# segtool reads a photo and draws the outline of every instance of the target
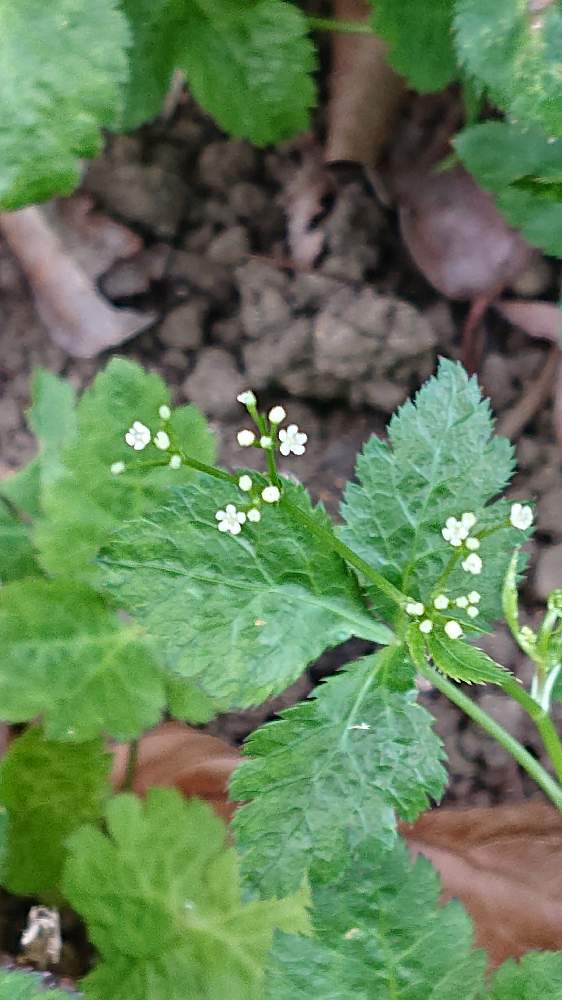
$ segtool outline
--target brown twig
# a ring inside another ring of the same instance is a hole
[[[558,378],[559,387],[556,405],[560,408],[562,404],[562,388],[560,372],[560,349],[556,346],[552,346],[549,352],[544,366],[538,377],[534,379],[515,405],[503,415],[498,424],[498,432],[513,440],[519,436],[524,428],[550,396]],[[562,412],[560,412],[556,431],[558,440],[562,441]]]

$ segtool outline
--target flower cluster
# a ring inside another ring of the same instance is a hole
[[[278,426],[285,420],[287,415],[283,406],[277,405],[271,408],[266,419],[258,413],[256,396],[250,389],[237,396],[237,400],[246,407],[257,428],[257,433],[250,429],[244,428],[237,432],[237,443],[242,447],[256,446],[266,450],[279,451],[285,457],[291,455],[302,456],[305,452],[308,439],[306,433],[300,431],[298,425],[291,423],[286,429]]]
[[[150,428],[139,420],[135,420],[124,436],[126,444],[135,451],[143,451],[152,443],[159,451],[171,453],[172,449],[171,439],[167,429],[161,428],[153,434]],[[166,403],[159,407],[158,414],[162,422],[167,425],[171,417],[171,409]],[[110,465],[110,473],[115,476],[121,475],[125,470],[125,461],[116,461]],[[181,456],[176,453],[170,454],[169,467],[175,470],[180,468],[182,463]]]
[[[261,519],[260,507],[262,502],[271,504],[280,501],[281,493],[277,486],[272,485],[264,487],[260,491],[256,489],[250,475],[242,474],[238,480],[238,487],[244,493],[249,495],[251,506],[245,510],[240,510],[233,504],[227,504],[225,510],[216,511],[217,528],[222,532],[238,535],[241,530],[241,526],[247,522],[258,523]]]
[[[460,564],[464,571],[475,575],[481,574],[483,563],[477,551],[480,547],[480,539],[475,535],[469,534],[476,525],[477,519],[473,512],[464,512],[459,519],[452,516],[447,519],[441,533],[446,542],[455,548],[461,548],[467,554]]]
[[[444,593],[437,594],[433,600],[433,608],[439,612],[443,612],[454,606],[465,611],[470,618],[475,618],[479,613],[478,605],[481,599],[480,593],[474,590],[469,593],[453,599],[449,597]],[[420,632],[427,635],[433,631],[436,622],[431,616],[431,612],[427,612],[424,604],[417,601],[408,601],[404,609],[407,614],[418,619],[418,625]],[[445,633],[450,639],[460,638],[463,634],[462,625],[454,618],[450,618],[445,623],[443,627]]]

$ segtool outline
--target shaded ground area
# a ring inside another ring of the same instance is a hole
[[[222,461],[236,465],[240,458],[234,439],[241,419],[236,393],[251,385],[266,402],[282,402],[311,440],[305,461],[286,465],[335,513],[344,482],[352,475],[355,454],[370,433],[382,433],[389,414],[433,371],[438,354],[459,357],[459,332],[466,309],[442,299],[421,277],[402,246],[394,213],[380,205],[366,178],[354,169],[325,174],[312,139],[277,151],[260,153],[241,142],[226,139],[187,100],[169,124],[150,126],[133,136],[110,139],[106,154],[91,166],[83,185],[98,207],[142,237],[142,251],[111,266],[99,280],[100,289],[116,304],[157,310],[159,322],[117,351],[157,371],[171,384],[176,401],[193,400],[209,415],[220,440]],[[38,364],[67,376],[78,389],[86,386],[109,355],[91,360],[74,359],[50,341],[37,318],[25,278],[6,247],[0,245],[0,471],[2,475],[28,461],[34,447],[22,414],[29,401],[29,378]],[[523,594],[523,611],[531,625],[548,590],[562,585],[562,467],[560,448],[553,440],[549,407],[545,405],[517,437],[519,472],[512,495],[538,498],[538,531],[532,546],[533,567]],[[433,691],[421,695],[434,715],[448,749],[451,771],[449,802],[481,805],[516,800],[534,791],[504,754]],[[486,318],[487,342],[480,377],[501,419],[510,413],[543,370],[548,351],[491,314]],[[218,719],[209,729],[236,742],[281,706],[302,698],[320,678],[367,646],[351,643],[326,655],[281,698],[259,710]],[[501,693],[474,691],[474,696],[533,751],[539,752],[533,730]],[[482,643],[493,656],[525,678],[528,667],[503,628]]]

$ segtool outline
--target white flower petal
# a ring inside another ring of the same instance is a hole
[[[467,608],[467,615],[471,618],[475,618],[479,615],[479,610],[476,606],[472,605]]]
[[[464,527],[469,530],[475,526],[477,519],[473,512],[466,512],[461,515],[461,521]]]
[[[448,608],[450,602],[448,597],[444,594],[440,594],[435,597],[433,602],[434,606],[437,610],[444,610]]]
[[[122,461],[116,461],[110,466],[110,470],[111,474],[116,476],[122,474],[125,469],[125,463]]]
[[[515,503],[511,505],[510,520],[512,526],[520,530],[525,531],[530,528],[533,522],[533,509],[528,505],[523,505],[520,503]]]
[[[450,620],[444,625],[444,630],[448,637],[452,639],[457,639],[461,637],[463,633],[461,625],[455,620]]]
[[[159,415],[162,420],[167,421],[171,418],[171,408],[167,405],[162,405],[159,409]]]
[[[247,513],[247,518],[249,522],[258,523],[261,519],[261,515],[260,511],[256,508],[251,508]]]
[[[455,603],[456,606],[463,609],[467,608],[469,602],[467,596],[460,596],[456,598]]]
[[[466,547],[469,551],[477,551],[480,547],[480,540],[474,536],[467,538],[465,543]]]
[[[172,469],[176,470],[180,468],[182,462],[181,455],[175,454],[170,457],[169,465]]]
[[[470,603],[475,604],[479,603],[481,599],[480,593],[474,590],[468,594],[468,599]]]
[[[252,390],[247,390],[237,395],[237,401],[246,406],[255,406],[257,402],[256,397]]]
[[[168,434],[164,431],[159,431],[154,437],[154,443],[156,447],[160,450],[165,451],[169,449],[170,445],[170,439]]]
[[[433,622],[429,619],[424,619],[419,625],[419,629],[423,634],[429,634],[433,629]]]
[[[281,495],[279,490],[277,486],[269,486],[264,488],[261,494],[263,500],[268,503],[274,503],[279,501]]]
[[[476,575],[481,573],[483,564],[480,556],[475,553],[471,553],[467,558],[462,561],[461,565],[464,571]]]
[[[241,490],[245,492],[249,492],[252,488],[252,480],[250,476],[246,474],[240,476],[238,481],[238,485]]]
[[[242,429],[237,434],[237,438],[238,444],[242,447],[248,447],[252,445],[255,441],[255,436],[254,432],[248,429]]]
[[[286,411],[282,406],[278,405],[272,408],[269,412],[268,416],[271,423],[276,424],[280,424],[286,417]]]
[[[226,520],[221,520],[218,524],[218,530],[224,533],[230,531],[229,526]]]

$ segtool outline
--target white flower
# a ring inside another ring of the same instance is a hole
[[[468,595],[468,599],[471,604],[476,604],[480,602],[481,596],[479,592],[472,590]]]
[[[475,553],[471,553],[467,558],[462,561],[461,565],[464,571],[477,575],[481,573],[483,564],[480,556]]]
[[[182,463],[181,455],[175,454],[170,457],[169,466],[174,470],[179,469]]]
[[[479,608],[473,605],[470,605],[467,609],[467,615],[471,618],[475,618],[478,616],[479,612]]]
[[[419,625],[419,629],[423,634],[428,634],[432,631],[433,627],[433,622],[429,619],[424,619]]]
[[[166,451],[170,448],[170,439],[168,435],[165,431],[159,431],[154,437],[154,444],[159,450]]]
[[[423,603],[419,602],[408,602],[405,606],[405,610],[407,614],[415,616],[419,616],[423,614],[425,609]]]
[[[271,423],[277,425],[283,422],[286,417],[286,411],[282,406],[278,405],[272,408],[269,412],[268,416]]]
[[[110,470],[111,474],[116,476],[122,474],[125,469],[125,463],[122,461],[116,461],[110,466]]]
[[[279,490],[277,486],[269,486],[264,488],[261,494],[263,500],[268,503],[274,503],[279,501],[281,495]]]
[[[307,435],[303,432],[299,432],[299,427],[295,424],[291,424],[285,429],[279,430],[279,439],[281,442],[280,451],[283,456],[288,456],[292,453],[299,456],[305,453],[305,445],[308,439]]]
[[[270,449],[272,446],[272,437],[265,435],[260,436],[260,447],[264,449]]]
[[[513,527],[523,531],[527,530],[533,524],[533,509],[528,505],[523,505],[520,503],[515,503],[511,505],[510,517],[510,521]]]
[[[456,639],[461,637],[463,633],[462,629],[460,625],[457,621],[453,620],[449,620],[444,626],[444,630],[448,637],[452,639]]]
[[[215,515],[218,522],[218,530],[224,533],[228,532],[234,535],[238,535],[241,531],[241,526],[246,522],[246,514],[243,512],[238,512],[234,504],[227,504],[225,510],[219,510]]]
[[[239,394],[237,397],[238,402],[246,406],[255,406],[257,402],[256,396],[250,389]]]
[[[442,530],[442,537],[454,547],[459,547],[467,537],[470,529],[460,520],[458,520],[454,517],[449,517],[446,522]]]
[[[238,481],[238,485],[241,490],[245,492],[249,492],[252,488],[252,480],[250,476],[246,474],[240,476]]]
[[[435,597],[433,604],[437,610],[444,610],[448,608],[450,602],[448,597],[444,594],[440,594]]]
[[[249,522],[258,523],[261,519],[261,515],[260,511],[256,508],[251,508],[247,513],[247,518]]]
[[[477,551],[480,547],[480,540],[474,536],[467,538],[465,543],[466,547],[469,551]]]
[[[459,596],[455,601],[456,606],[462,609],[467,608],[469,601],[466,596]]]
[[[128,445],[137,451],[143,450],[151,441],[151,433],[148,427],[147,427],[139,421],[135,421],[125,436],[125,440]]]
[[[242,447],[247,447],[252,445],[255,440],[255,436],[254,432],[248,429],[243,429],[238,432],[237,437],[238,444]]]
[[[473,528],[476,523],[476,517],[473,512],[466,512],[461,515],[461,521],[464,527],[469,531]]]
[[[162,420],[167,421],[171,418],[171,408],[167,405],[162,405],[159,409],[159,415]]]

